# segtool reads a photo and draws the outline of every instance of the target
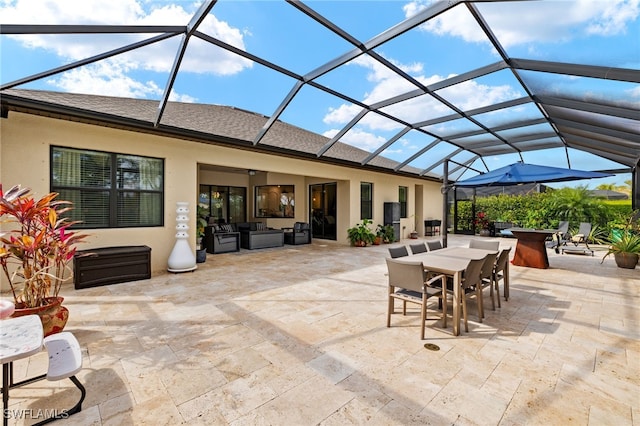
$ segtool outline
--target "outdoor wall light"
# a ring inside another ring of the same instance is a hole
[[[251,176],[255,176],[256,172],[255,170],[250,169],[249,171],[248,169],[248,174]]]

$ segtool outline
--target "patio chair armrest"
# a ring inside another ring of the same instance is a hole
[[[430,278],[425,284],[426,285],[430,287],[434,287],[433,284],[434,283],[439,280],[440,280],[444,283],[446,279],[445,276],[446,275],[440,274]],[[443,286],[439,286],[437,287],[441,287]]]

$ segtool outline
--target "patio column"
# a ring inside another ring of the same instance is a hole
[[[447,241],[448,219],[448,194],[449,190],[448,177],[448,172],[449,160],[444,160],[443,177],[443,185],[442,189],[443,199],[443,211],[441,231],[440,234],[441,234],[443,247],[447,248]]]
[[[640,159],[632,171],[632,186],[631,190],[632,204],[632,209],[640,209],[640,175],[638,171],[640,168]]]

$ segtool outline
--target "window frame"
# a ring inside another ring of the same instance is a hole
[[[276,219],[280,218],[290,219],[295,218],[295,185],[291,184],[274,184],[269,185],[260,185],[254,186],[254,218],[263,218]],[[271,213],[268,212],[276,210],[270,207],[275,203],[267,197],[272,193],[277,196],[279,194],[281,199],[277,200],[278,210],[283,214]],[[288,204],[282,204],[282,197],[286,194],[292,194],[288,197]],[[266,192],[267,200],[262,199]]]
[[[360,220],[366,219],[373,220],[373,183],[369,182],[360,182]],[[368,189],[368,198],[366,197],[367,193],[366,189]]]
[[[164,227],[165,223],[165,159],[163,158],[109,151],[54,145],[50,145],[50,151],[49,184],[51,192],[59,192],[63,190],[77,191],[81,193],[100,192],[108,194],[108,205],[105,210],[106,216],[106,225],[87,225],[82,222],[74,224],[73,227],[79,229],[112,229]],[[110,174],[108,187],[104,187],[65,185],[54,185],[54,157],[57,150],[67,150],[90,154],[104,154],[109,156]],[[159,172],[161,181],[160,190],[147,189],[119,188],[118,161],[120,157],[126,157],[140,159],[147,159],[159,161],[160,167]],[[125,193],[133,193],[137,195],[148,194],[160,194],[157,208],[161,209],[157,222],[148,224],[137,223],[133,224],[124,224],[119,221],[119,208],[120,196]],[[72,199],[64,201],[75,201]]]
[[[248,188],[243,186],[237,186],[210,184],[199,184],[199,198],[198,205],[205,204],[205,202],[200,198],[204,189],[207,195],[206,208],[205,212],[207,216],[203,216],[209,223],[212,217],[216,223],[220,224],[224,223],[245,222],[247,217],[248,209]],[[228,220],[231,216],[232,206],[231,198],[232,196],[232,192],[234,192],[233,196],[239,195],[236,193],[241,191],[242,201],[242,209],[244,214],[242,218],[236,218],[232,221]],[[218,217],[213,215],[214,199],[211,195],[214,192],[220,192],[223,202],[225,209],[222,219],[225,221],[221,221]],[[201,212],[198,212],[199,216]]]
[[[398,198],[400,205],[400,217],[403,218],[407,218],[408,194],[408,187],[404,186],[399,186],[398,193]]]

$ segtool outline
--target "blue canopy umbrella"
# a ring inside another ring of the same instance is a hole
[[[545,166],[529,164],[518,162],[465,180],[456,182],[454,185],[460,187],[504,186],[516,185],[526,183],[540,183],[570,181],[586,179],[609,177],[614,175],[613,174]]]

